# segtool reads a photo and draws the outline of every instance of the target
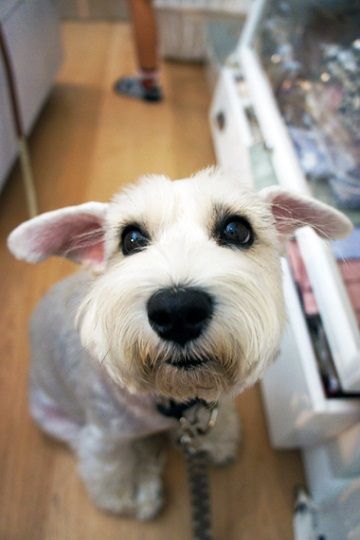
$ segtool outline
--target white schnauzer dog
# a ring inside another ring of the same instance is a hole
[[[68,443],[78,456],[81,477],[96,505],[108,511],[135,515],[138,519],[150,519],[162,506],[161,478],[164,434],[177,432],[179,422],[159,412],[158,399],[169,398],[180,405],[195,399],[219,403],[219,418],[213,430],[203,437],[202,446],[214,463],[224,463],[235,456],[239,437],[239,427],[233,397],[258,379],[276,355],[285,321],[280,259],[285,241],[297,227],[308,225],[326,239],[342,237],[350,232],[351,224],[343,214],[313,199],[275,187],[257,193],[243,188],[237,175],[210,167],[185,180],[171,181],[162,175],[145,177],[115,196],[109,204],[91,202],[46,213],[19,225],[9,237],[9,248],[16,257],[34,263],[53,255],[62,256],[87,266],[86,270],[69,277],[54,286],[38,305],[31,322],[32,359],[30,377],[30,406],[32,415],[44,431]]]

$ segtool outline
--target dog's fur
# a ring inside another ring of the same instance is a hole
[[[19,258],[35,263],[52,255],[59,255],[87,265],[93,272],[81,272],[57,284],[40,303],[34,314],[31,325],[32,363],[31,367],[30,404],[33,416],[45,431],[67,442],[78,455],[80,474],[97,506],[110,511],[135,514],[140,520],[153,517],[161,506],[162,433],[177,431],[177,422],[160,414],[155,405],[157,397],[169,397],[182,402],[195,397],[220,403],[220,417],[214,429],[203,441],[203,446],[217,464],[235,456],[239,433],[238,422],[232,401],[233,396],[256,381],[276,355],[285,320],[280,263],[284,241],[299,226],[310,225],[324,238],[345,236],[351,229],[350,222],[339,212],[311,199],[274,187],[258,193],[243,189],[238,176],[215,169],[207,169],[186,180],[172,182],[163,176],[144,177],[134,186],[124,190],[108,204],[89,203],[44,214],[19,226],[9,237],[9,248]],[[188,286],[206,291],[214,300],[214,313],[205,331],[196,339],[183,346],[160,339],[149,323],[146,308],[149,297],[161,288]],[[221,217],[231,214],[246,218],[254,230],[255,240],[248,250],[220,244],[214,231]],[[137,224],[149,234],[150,244],[140,252],[124,257],[119,247],[121,232],[127,224]],[[189,369],[181,369],[167,360],[187,357],[208,358],[207,362]]]

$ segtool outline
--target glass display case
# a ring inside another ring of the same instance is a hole
[[[255,0],[236,50],[227,61],[217,85],[210,112],[210,122],[218,163],[238,168],[241,183],[254,183],[258,189],[277,183],[284,187],[314,196],[337,207],[348,215],[354,226],[354,232],[348,239],[325,243],[309,228],[300,229],[288,247],[287,256],[283,261],[283,283],[288,319],[278,358],[266,371],[261,386],[270,439],[275,448],[301,448],[310,496],[308,505],[299,499],[294,514],[294,533],[296,539],[360,540],[360,452],[360,335],[359,331],[360,263],[360,145],[360,65],[360,2],[344,0]]]
[[[265,178],[267,183],[277,182],[286,187],[307,193],[337,207],[348,215],[354,225],[354,232],[348,240],[325,244],[311,230],[303,229],[297,233],[298,255],[305,267],[316,309],[317,318],[309,318],[305,308],[311,304],[302,300],[309,331],[314,340],[314,351],[323,370],[324,358],[319,352],[327,350],[332,382],[326,391],[336,387],[333,397],[353,397],[360,394],[360,91],[360,7],[355,1],[321,0],[258,0],[254,5],[237,51],[240,67],[273,173]],[[264,182],[264,178],[255,174],[255,179]],[[249,148],[251,154],[260,149]],[[338,378],[335,385],[333,374]]]
[[[272,0],[267,3],[260,21],[254,44],[255,48],[271,84],[278,105],[304,172],[315,195],[344,210],[353,209],[350,216],[356,225],[360,224],[360,15],[359,4],[353,1],[320,0],[309,2],[282,0]]]

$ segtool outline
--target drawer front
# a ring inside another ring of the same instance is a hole
[[[61,53],[59,24],[54,2],[50,0],[34,0],[30,2],[19,2],[3,22],[5,37],[14,71],[22,120],[25,131],[29,131],[52,85],[61,60]]]

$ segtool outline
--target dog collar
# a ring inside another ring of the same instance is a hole
[[[209,408],[210,404],[203,400],[199,398],[195,398],[188,400],[185,402],[177,402],[172,399],[159,399],[156,403],[156,407],[158,411],[165,416],[168,417],[174,418],[178,420],[186,414],[186,412],[195,406]]]

